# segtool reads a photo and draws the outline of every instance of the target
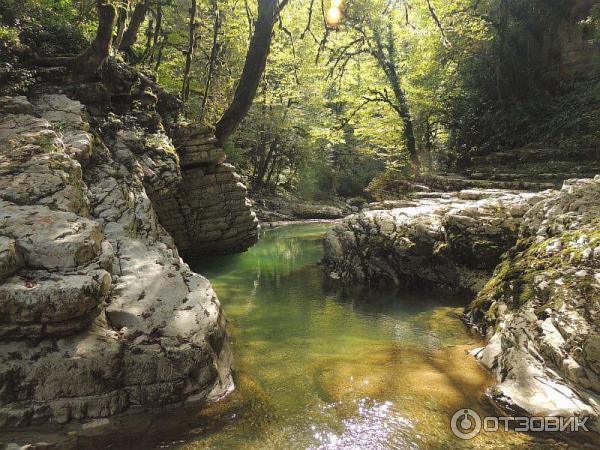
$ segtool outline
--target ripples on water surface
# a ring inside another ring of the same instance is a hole
[[[486,373],[464,351],[481,345],[479,338],[469,335],[459,318],[464,301],[437,294],[413,294],[341,288],[325,278],[317,264],[322,255],[321,238],[327,227],[321,224],[292,226],[266,231],[258,245],[245,254],[220,258],[194,268],[211,280],[230,321],[236,367],[236,391],[225,400],[206,409],[196,419],[195,428],[181,439],[164,443],[169,448],[261,449],[280,448],[285,449],[558,448],[555,442],[534,441],[532,437],[512,432],[486,434],[466,443],[454,438],[449,429],[449,419],[458,408],[465,407],[486,411],[478,399],[490,381]]]

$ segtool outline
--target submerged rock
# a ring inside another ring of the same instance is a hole
[[[176,151],[161,128],[145,132],[109,116],[93,133],[83,105],[62,95],[41,95],[30,103],[22,98],[0,101],[0,346],[0,429],[7,430],[50,424],[64,426],[66,431],[110,427],[116,415],[169,405],[202,404],[221,397],[232,388],[231,357],[223,312],[208,280],[192,271],[181,259],[172,239],[160,224],[149,195],[170,195],[182,183]]]
[[[454,194],[447,194],[415,198],[407,207],[370,211],[349,217],[330,230],[324,240],[324,266],[326,271],[334,277],[366,283],[423,284],[455,291],[477,292],[485,283],[502,254],[516,242],[518,228],[524,214],[531,206],[550,193],[537,194],[502,191],[471,191]]]
[[[600,432],[598,417],[600,413],[600,175],[593,179],[567,181],[558,193],[537,204],[527,212],[522,221],[517,245],[507,253],[487,284],[467,310],[468,321],[487,335],[487,345],[476,357],[497,376],[498,385],[491,394],[498,405],[505,409],[518,409],[532,415],[575,416],[590,416],[588,427]]]

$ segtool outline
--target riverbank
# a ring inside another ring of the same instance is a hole
[[[484,366],[494,373],[497,384],[489,393],[490,400],[504,413],[517,411],[531,415],[549,415],[589,417],[588,427],[598,432],[600,373],[597,361],[598,312],[600,308],[598,218],[600,214],[600,176],[593,179],[566,181],[561,190],[527,194],[504,191],[469,190],[424,201],[422,194],[416,205],[391,210],[367,212],[347,218],[329,232],[324,242],[324,267],[330,277],[369,284],[424,285],[466,293],[476,300],[466,309],[468,322],[486,335],[486,347],[474,352]]]
[[[91,116],[83,104],[62,94],[41,92],[32,98],[3,98],[0,104],[0,358],[0,429],[21,445],[30,444],[26,430],[45,429],[55,437],[91,433],[109,434],[119,428],[120,417],[187,405],[205,406],[232,391],[232,358],[224,313],[209,281],[184,264],[172,239],[159,222],[151,196],[172,194],[182,182],[177,153],[161,124],[144,128],[144,118],[161,119],[156,113],[146,110],[119,117],[112,114]]]

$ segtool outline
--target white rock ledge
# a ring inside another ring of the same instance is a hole
[[[153,133],[109,117],[105,120],[114,132],[108,136],[91,128],[83,105],[62,95],[43,95],[29,102],[23,97],[0,100],[0,430],[4,432],[48,425],[77,429],[100,428],[109,430],[113,420],[124,414],[147,411],[172,405],[202,404],[221,397],[232,389],[232,360],[223,312],[209,281],[194,272],[180,258],[172,240],[159,223],[147,191],[167,193],[182,182],[175,150],[161,127]]]

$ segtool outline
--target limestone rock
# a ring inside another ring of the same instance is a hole
[[[264,222],[300,221],[305,220],[329,220],[340,219],[351,213],[353,206],[339,201],[333,201],[326,203],[314,203],[301,200],[290,194],[282,194],[264,195],[258,194],[254,207],[257,213],[257,217]]]
[[[22,96],[17,96],[13,97],[7,96],[2,96],[0,99],[0,114],[18,114],[33,115],[33,109],[31,104],[26,97]]]
[[[0,200],[0,234],[14,238],[28,266],[38,268],[54,269],[73,268],[84,264],[100,254],[103,237],[100,224],[72,213],[59,211],[53,211],[45,206],[19,206]]]
[[[4,281],[0,288],[0,336],[14,336],[27,337],[68,333],[87,326],[100,310],[100,306],[107,295],[111,285],[111,278],[108,272],[99,270],[85,275],[73,274],[60,274],[44,271],[24,271]]]
[[[0,154],[0,198],[20,205],[46,205],[51,208],[86,215],[88,205],[83,190],[82,172],[79,162],[69,157],[65,151],[65,145],[59,134],[46,119],[25,115],[8,114],[0,117],[0,146],[3,150]]]
[[[179,127],[175,132],[174,142],[181,159],[182,173],[182,181],[177,190],[167,193],[151,192],[153,202],[162,225],[173,237],[179,251],[185,256],[193,258],[208,254],[225,254],[245,251],[258,240],[258,221],[247,196],[246,189],[232,165],[223,162],[224,156],[222,149],[216,145],[216,141],[209,128],[188,125]]]
[[[493,276],[468,309],[467,320],[490,338],[480,357],[497,377],[498,384],[491,396],[502,408],[519,408],[534,415],[589,416],[591,425],[596,432],[600,432],[600,367],[599,363],[600,309],[600,259],[592,257],[600,242],[600,176],[594,179],[568,180],[558,193],[534,205],[525,215],[522,221],[517,245],[509,251],[495,271]]]
[[[192,402],[200,405],[219,398],[232,389],[232,360],[223,312],[208,280],[190,270],[180,257],[172,239],[159,222],[150,195],[168,195],[177,191],[182,181],[178,157],[171,142],[161,127],[146,132],[134,114],[120,117],[107,115],[94,119],[94,137],[84,105],[65,96],[43,94],[26,107],[6,110],[6,101],[0,103],[0,145],[0,381],[0,429],[15,430],[47,424],[76,431],[91,424],[108,432],[119,414]],[[214,176],[231,171],[218,169]]]
[[[17,246],[16,242],[14,239],[4,236],[0,236],[0,282],[23,267],[23,258],[21,253]]]
[[[353,280],[364,283],[424,284],[456,291],[477,292],[483,285],[503,252],[509,249],[516,242],[518,227],[524,212],[532,205],[548,194],[532,194],[493,190],[486,191],[452,194],[417,196],[406,207],[381,210],[368,211],[349,217],[330,230],[324,240],[324,264],[325,270],[347,280]]]

